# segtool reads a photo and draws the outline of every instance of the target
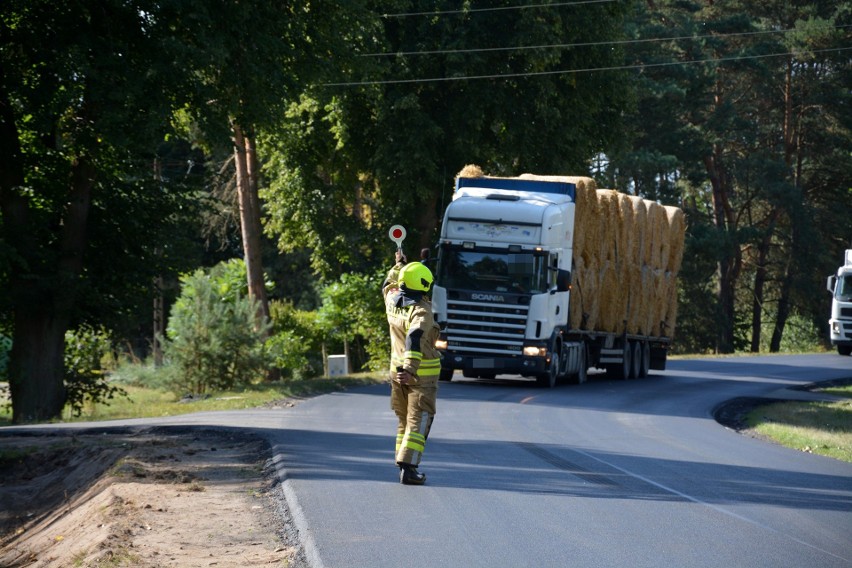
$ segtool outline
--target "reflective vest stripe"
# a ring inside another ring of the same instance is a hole
[[[403,357],[412,359],[421,360],[422,360],[423,356],[421,352],[417,351],[406,351],[403,353]]]
[[[425,447],[426,439],[423,435],[416,432],[407,432],[404,437],[403,441],[403,445],[407,448],[417,452],[422,453]]]

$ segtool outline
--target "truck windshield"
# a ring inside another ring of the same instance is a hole
[[[548,282],[547,273],[547,256],[526,251],[522,252],[494,251],[479,251],[456,248],[444,248],[441,252],[438,269],[437,284],[446,288],[493,292],[526,293],[542,293],[547,291]]]
[[[836,292],[835,296],[837,300],[844,301],[852,301],[852,274],[839,277],[836,287]]]

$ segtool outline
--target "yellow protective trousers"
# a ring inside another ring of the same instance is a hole
[[[397,464],[403,463],[418,466],[421,459],[436,411],[437,385],[423,387],[411,385],[404,385],[392,380],[391,385],[391,407],[398,419],[398,424],[396,440],[396,460]]]

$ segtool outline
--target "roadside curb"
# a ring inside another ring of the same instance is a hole
[[[852,378],[839,379],[779,389],[761,397],[739,397],[722,402],[710,412],[717,422],[727,428],[740,432],[748,427],[744,419],[752,409],[757,407],[780,402],[837,402],[851,399],[814,391],[816,389],[852,384]]]

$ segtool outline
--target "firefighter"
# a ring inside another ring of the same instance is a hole
[[[383,286],[383,291],[391,340],[390,382],[391,386],[391,407],[398,419],[396,442],[396,463],[400,470],[399,479],[403,485],[423,485],[426,475],[417,471],[435,414],[438,379],[440,372],[440,357],[435,347],[440,328],[434,321],[429,293],[433,282],[432,272],[421,262],[406,263],[404,255],[397,250],[395,266],[390,270]]]

